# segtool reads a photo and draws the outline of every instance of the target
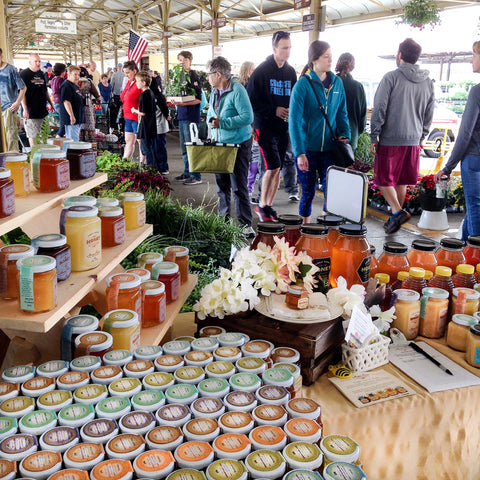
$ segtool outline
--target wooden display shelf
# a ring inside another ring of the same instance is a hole
[[[96,283],[102,280],[135,248],[153,232],[153,225],[146,225],[141,228],[127,231],[125,243],[116,247],[102,249],[102,264],[97,268],[83,272],[75,272],[66,280],[58,284],[58,305],[56,309],[45,313],[37,314],[25,313],[21,311],[17,300],[5,301],[0,301],[0,328],[6,330],[43,333],[47,332],[58,322],[93,289]]]
[[[63,199],[68,197],[80,195],[89,190],[107,181],[108,178],[106,173],[96,173],[93,177],[83,180],[72,180],[69,189],[48,193],[43,193],[38,191],[31,184],[31,193],[26,197],[16,198],[16,208],[14,214],[1,220],[0,223],[0,236],[18,227],[28,226],[29,222],[33,222],[37,223],[43,220],[42,216],[49,210],[60,206]],[[42,222],[44,227],[46,222]]]
[[[141,333],[141,345],[158,345],[166,337],[170,330],[177,315],[197,283],[197,275],[189,274],[187,284],[181,285],[179,298],[174,302],[168,305],[166,309],[166,317],[164,322],[157,326],[148,328],[142,328]]]

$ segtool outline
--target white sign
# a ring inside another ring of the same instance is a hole
[[[39,18],[35,20],[35,26],[36,32],[43,33],[49,33],[72,34],[77,34],[77,22],[73,20],[48,19],[46,18]]]

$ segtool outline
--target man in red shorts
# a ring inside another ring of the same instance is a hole
[[[421,46],[412,39],[408,38],[401,43],[396,57],[397,69],[386,74],[382,79],[375,94],[373,111],[371,118],[371,150],[375,155],[374,171],[376,184],[391,208],[392,215],[383,226],[387,234],[396,232],[410,218],[410,214],[402,208],[405,198],[407,185],[416,184],[419,170],[420,147],[429,130],[434,110],[434,87],[428,71],[420,69],[416,63],[421,53]]]

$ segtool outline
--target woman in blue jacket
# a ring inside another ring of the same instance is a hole
[[[338,137],[346,143],[350,137],[350,131],[346,106],[346,100],[343,83],[340,78],[331,72],[332,60],[332,53],[328,43],[321,41],[315,41],[309,46],[308,55],[308,63],[305,67],[300,78],[293,89],[290,101],[289,114],[289,132],[294,154],[297,160],[298,178],[302,187],[302,194],[299,206],[299,213],[303,218],[304,224],[310,221],[311,211],[317,183],[317,171],[320,178],[324,195],[326,191],[326,169],[334,163],[332,136],[321,111],[313,89],[314,88],[325,110],[332,128]]]
[[[230,143],[240,144],[235,161],[233,174],[215,174],[219,199],[219,214],[230,218],[231,193],[233,189],[235,210],[237,219],[240,224],[246,227],[245,234],[249,236],[255,235],[252,226],[252,217],[247,186],[247,181],[251,151],[253,112],[248,95],[244,87],[232,79],[230,63],[224,57],[219,56],[207,63],[207,78],[212,88],[207,116],[207,120],[216,131],[216,141],[223,143]]]

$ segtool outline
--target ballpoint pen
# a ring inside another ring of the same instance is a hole
[[[419,346],[415,343],[410,341],[409,346],[411,347],[417,352],[421,354],[441,369],[446,373],[453,376],[453,373],[447,368],[425,351]]]

